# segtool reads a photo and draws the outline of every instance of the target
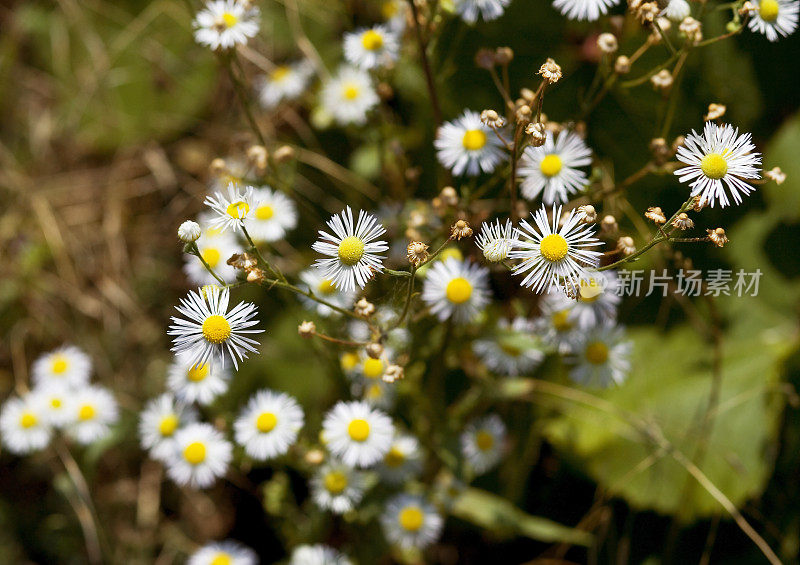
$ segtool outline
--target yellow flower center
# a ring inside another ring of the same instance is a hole
[[[365,49],[369,51],[373,51],[378,50],[382,48],[384,42],[383,38],[380,33],[374,30],[370,29],[363,33],[361,39],[362,45]]]
[[[587,345],[585,352],[585,356],[588,362],[597,365],[605,364],[608,359],[609,351],[607,346],[601,342],[594,342]]]
[[[777,19],[779,12],[779,3],[775,0],[761,0],[759,7],[759,14],[761,18],[765,21],[769,22],[773,22]]]
[[[232,565],[233,561],[230,555],[226,553],[217,553],[209,565]]]
[[[238,23],[238,17],[230,13],[224,13],[222,17],[224,23],[227,28],[231,28]]]
[[[472,130],[467,130],[464,134],[462,140],[462,144],[465,149],[471,151],[476,151],[481,149],[486,145],[487,139],[486,133],[479,129],[474,129]]]
[[[240,219],[246,217],[250,210],[250,207],[248,203],[243,201],[232,202],[226,209],[228,215],[236,219]]]
[[[363,257],[365,245],[363,241],[357,237],[353,236],[349,236],[342,240],[338,248],[338,256],[341,262],[349,266],[355,266],[361,259]]]
[[[183,453],[184,459],[189,463],[193,465],[197,465],[203,462],[206,458],[206,448],[204,444],[200,442],[192,442],[184,448]]]
[[[520,356],[522,352],[520,348],[509,344],[505,344],[501,342],[499,345],[500,349],[507,355],[512,357],[516,357]]]
[[[548,177],[552,177],[556,175],[561,171],[563,164],[561,158],[555,154],[550,154],[545,156],[540,163],[540,170],[542,174]]]
[[[187,380],[194,382],[200,382],[204,380],[208,375],[209,371],[209,363],[200,366],[196,365],[192,366],[187,372]]]
[[[365,398],[375,401],[383,396],[383,390],[379,384],[372,384],[366,391]]]
[[[64,356],[58,355],[53,358],[52,363],[52,372],[55,374],[62,374],[68,370],[69,364],[68,360]]]
[[[387,1],[382,4],[381,8],[381,12],[384,19],[390,19],[394,17],[398,12],[398,7],[395,1]]]
[[[540,246],[540,253],[548,262],[556,262],[562,260],[568,254],[568,245],[566,239],[559,234],[550,234],[542,239]]]
[[[289,66],[278,66],[271,72],[270,76],[273,81],[279,82],[285,79],[291,72]]]
[[[453,278],[447,285],[446,290],[446,296],[449,301],[454,304],[462,304],[466,302],[470,299],[472,292],[472,285],[468,280],[462,277]]]
[[[568,331],[572,328],[572,324],[569,320],[569,310],[565,309],[555,313],[551,316],[551,320],[555,329],[560,332],[564,332]]]
[[[493,435],[487,431],[483,430],[479,430],[476,434],[475,438],[477,447],[482,451],[487,451],[493,448],[495,441]]]
[[[588,280],[581,280],[579,292],[579,300],[585,303],[591,303],[597,300],[602,295],[604,291],[601,285],[593,278]]]
[[[277,418],[274,413],[268,412],[264,412],[259,415],[256,422],[256,426],[260,433],[267,433],[273,430],[277,424]]]
[[[368,378],[377,378],[383,375],[384,370],[383,367],[383,362],[379,359],[367,358],[363,364],[363,369],[364,375]]]
[[[727,174],[728,166],[724,157],[719,154],[713,153],[705,156],[702,158],[700,166],[702,171],[708,178],[715,179],[721,179]]]
[[[202,333],[205,339],[210,343],[219,344],[227,340],[231,334],[231,327],[227,320],[222,315],[211,315],[203,322],[202,329]]]
[[[357,354],[352,352],[348,352],[341,355],[340,362],[341,366],[344,371],[349,371],[353,369],[357,366],[359,362],[359,358]]]
[[[59,398],[52,398],[50,403],[52,408],[56,409],[60,409],[62,406],[62,400]]]
[[[409,506],[400,511],[398,518],[398,522],[402,528],[408,531],[416,532],[423,526],[424,516],[422,509],[416,506]]]
[[[260,205],[256,210],[255,214],[257,219],[262,220],[270,220],[274,215],[274,209],[269,205]]]
[[[327,278],[319,283],[317,289],[318,293],[325,295],[329,295],[336,292],[336,288],[332,281]]]
[[[96,413],[95,408],[91,405],[85,404],[87,405],[83,405],[79,408],[78,415],[78,419],[82,421],[88,421],[94,419]]]
[[[339,471],[331,471],[325,475],[323,483],[326,489],[329,493],[336,495],[342,493],[348,485],[348,478],[345,472]]]
[[[344,86],[343,91],[343,95],[346,100],[354,100],[359,97],[360,92],[358,87],[354,84],[349,84]]]
[[[169,414],[162,419],[159,425],[159,432],[161,436],[167,437],[171,437],[174,433],[179,425],[179,421],[178,417],[174,414]]]
[[[439,260],[444,261],[448,259],[452,258],[456,259],[460,261],[463,260],[463,255],[459,248],[453,247],[449,247],[442,251],[439,256]]]
[[[219,262],[221,255],[220,251],[215,248],[206,248],[201,251],[201,255],[203,259],[211,268],[215,268]]]
[[[405,454],[399,449],[395,446],[392,446],[390,450],[386,455],[384,459],[384,463],[387,467],[394,468],[400,467],[405,461]]]
[[[34,414],[30,412],[24,412],[20,418],[19,423],[22,428],[28,429],[37,425],[38,420]]]
[[[348,426],[348,433],[351,439],[358,442],[364,442],[369,437],[370,429],[369,423],[363,419],[353,419]]]

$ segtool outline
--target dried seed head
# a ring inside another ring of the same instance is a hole
[[[520,125],[524,125],[529,123],[532,115],[532,111],[531,107],[526,104],[522,104],[516,111],[516,120]]]
[[[649,207],[645,213],[645,217],[657,224],[662,224],[666,223],[666,218],[663,212],[660,207]]]
[[[673,76],[667,69],[663,69],[657,73],[650,78],[650,81],[654,88],[660,90],[664,91],[668,91],[672,87],[673,81]]]
[[[704,121],[716,120],[722,117],[726,112],[726,106],[721,104],[711,103],[708,107],[708,113],[704,117]]]
[[[314,336],[316,332],[316,327],[313,321],[303,321],[298,327],[298,333],[302,338],[308,339]]]
[[[628,256],[634,253],[636,250],[635,244],[633,238],[628,236],[620,237],[617,243],[617,248],[624,256]]]
[[[254,268],[247,271],[247,281],[251,283],[255,283],[260,284],[266,280],[266,272],[263,270],[258,268]]]
[[[530,142],[532,146],[537,147],[544,145],[547,137],[547,130],[544,124],[540,122],[528,124],[525,131],[531,136]]]
[[[673,220],[672,225],[676,228],[682,230],[693,229],[694,225],[693,219],[689,218],[687,214],[682,212]]]
[[[241,254],[237,253],[228,258],[226,263],[234,268],[249,271],[257,267],[257,258],[245,252]]]
[[[370,358],[375,359],[380,359],[384,351],[384,347],[380,343],[374,342],[365,346],[365,351]]]
[[[494,110],[490,109],[486,109],[481,112],[481,122],[486,125],[493,128],[502,128],[505,124],[505,119],[501,116]]]
[[[699,195],[694,197],[694,202],[692,206],[692,210],[696,212],[700,212],[706,205],[706,203]]]
[[[709,240],[719,247],[722,247],[729,241],[723,228],[719,227],[713,230],[707,230]]]
[[[739,14],[741,17],[750,16],[758,13],[759,9],[754,3],[749,1],[745,1],[739,9]]]
[[[382,381],[389,383],[393,383],[404,378],[404,370],[402,366],[393,364],[389,365],[382,376]]]
[[[495,52],[495,60],[497,64],[502,65],[507,65],[513,60],[514,56],[513,50],[509,47],[498,47]]]
[[[786,174],[782,171],[780,167],[774,167],[774,168],[764,173],[766,177],[774,182],[779,185],[786,181]]]
[[[697,20],[691,17],[687,17],[679,24],[679,30],[691,43],[696,45],[703,39],[702,28],[702,24]]]
[[[608,55],[614,54],[618,49],[618,42],[617,37],[610,33],[603,33],[598,36],[597,45],[601,52]]]
[[[540,68],[537,74],[541,75],[549,84],[553,84],[562,78],[562,72],[561,68],[552,58],[548,58],[544,64]]]
[[[607,215],[602,218],[600,225],[602,232],[607,235],[611,235],[615,234],[618,230],[618,225],[617,221],[613,215]]]
[[[358,316],[366,318],[370,317],[375,312],[375,308],[374,304],[373,304],[362,297],[355,305],[354,311]]]
[[[465,237],[471,237],[473,233],[473,230],[465,220],[458,220],[451,228],[451,238],[459,240]]]
[[[586,224],[590,224],[595,222],[597,218],[596,209],[591,205],[583,205],[578,208],[578,214],[582,215],[582,222]]]
[[[428,250],[429,246],[420,241],[411,241],[407,247],[407,257],[409,262],[416,267],[425,262],[429,256]]]
[[[262,173],[266,170],[268,162],[268,153],[266,148],[260,145],[253,145],[248,148],[246,153],[248,161],[258,172]]]
[[[455,188],[451,186],[446,186],[440,191],[439,197],[445,205],[453,207],[457,206],[459,202],[459,197],[457,192]]]
[[[620,54],[615,61],[614,67],[616,74],[626,74],[630,72],[631,68],[631,64],[630,59],[626,56]]]

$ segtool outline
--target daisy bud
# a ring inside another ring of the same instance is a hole
[[[529,123],[531,118],[532,112],[531,108],[526,104],[524,104],[516,110],[516,118],[517,122],[521,124],[525,124]]]
[[[544,145],[547,137],[547,131],[545,125],[539,121],[535,123],[532,123],[527,126],[525,132],[531,136],[531,146],[538,147]]]
[[[250,146],[246,152],[248,161],[260,172],[265,171],[267,167],[268,153],[265,147],[258,145]]]
[[[498,47],[495,52],[495,60],[497,64],[502,65],[507,65],[513,60],[514,56],[513,50],[509,47]]]
[[[454,207],[458,205],[459,199],[457,191],[451,186],[445,186],[440,193],[439,198],[441,198],[443,204]]]
[[[596,209],[591,205],[583,205],[578,208],[578,214],[583,215],[583,223],[590,224],[595,222],[597,218]]]
[[[782,171],[780,167],[774,167],[774,168],[764,173],[766,177],[774,182],[779,185],[786,181],[786,174]]]
[[[667,144],[665,138],[655,138],[650,141],[649,148],[656,164],[662,165],[670,158],[673,153]]]
[[[472,237],[473,231],[469,225],[465,220],[458,220],[451,228],[451,238],[455,239],[460,240],[465,237]]]
[[[650,78],[650,81],[654,88],[658,90],[667,91],[670,89],[673,83],[673,78],[671,73],[667,69],[663,69],[657,73]]]
[[[220,158],[216,158],[212,160],[209,166],[209,172],[214,176],[221,176],[226,172],[227,168],[226,162]]]
[[[597,43],[598,47],[602,53],[610,55],[616,52],[618,48],[618,43],[617,39],[613,34],[609,33],[603,33],[598,36]]]
[[[273,157],[276,162],[282,164],[294,160],[295,156],[295,150],[291,146],[285,145],[278,148],[275,152]]]
[[[382,381],[389,383],[393,383],[398,380],[402,380],[404,377],[404,370],[402,366],[396,365],[389,365],[386,370],[382,376]]]
[[[562,72],[561,68],[552,58],[548,58],[544,64],[540,68],[537,74],[541,75],[549,84],[553,84],[562,78]]]
[[[653,22],[661,11],[656,2],[631,2],[629,5],[636,18],[643,24],[648,24]]]
[[[611,235],[618,231],[618,226],[617,221],[613,215],[607,215],[602,218],[600,225],[602,232],[606,234]]]
[[[420,241],[411,241],[407,247],[407,257],[410,263],[416,267],[425,262],[429,258],[428,248],[429,246]]]
[[[355,305],[354,311],[358,316],[366,318],[370,317],[375,311],[375,306],[364,298],[361,298]]]
[[[536,97],[535,92],[527,88],[523,88],[520,92],[520,95],[525,104],[532,105],[535,101]]]
[[[617,74],[626,74],[630,72],[631,66],[630,60],[627,56],[621,55],[615,60],[614,69]]]
[[[680,32],[693,44],[699,43],[703,39],[702,30],[702,24],[697,20],[691,17],[687,17],[680,23],[679,28]]]
[[[190,220],[186,220],[178,227],[178,238],[185,243],[190,243],[195,241],[201,236],[201,228],[199,224]]]
[[[692,206],[692,210],[696,212],[700,212],[706,205],[707,203],[698,195],[699,196],[695,196],[693,205]]]
[[[759,10],[758,7],[753,2],[747,1],[740,6],[738,14],[742,17],[748,16],[756,14]]]
[[[303,321],[298,327],[298,333],[302,338],[308,339],[314,336],[316,332],[316,327],[313,321]]]
[[[711,103],[708,107],[708,113],[704,117],[704,121],[716,120],[722,117],[726,112],[726,106],[721,104]]]
[[[505,119],[498,114],[495,110],[490,109],[486,109],[481,112],[481,122],[486,125],[493,128],[499,128],[505,126]]]
[[[672,225],[676,228],[682,230],[690,229],[694,227],[694,223],[692,219],[688,217],[687,213],[681,213],[673,220]]]
[[[368,356],[373,359],[380,359],[384,351],[384,347],[379,343],[371,343],[366,346],[365,350]]]
[[[494,52],[488,49],[482,48],[476,53],[475,58],[475,62],[478,67],[487,70],[491,70],[495,65],[495,56]]]
[[[722,247],[729,241],[723,228],[719,227],[714,230],[707,230],[709,240],[719,247]]]
[[[620,237],[617,243],[617,248],[623,255],[628,256],[634,253],[636,250],[635,244],[633,238],[628,236]]]
[[[645,213],[645,217],[651,220],[656,224],[664,224],[667,220],[660,207],[649,207]]]
[[[325,459],[325,455],[323,451],[319,449],[311,449],[305,453],[304,458],[307,464],[316,466],[321,464]]]

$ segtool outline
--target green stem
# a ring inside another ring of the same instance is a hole
[[[239,78],[233,70],[233,63],[237,64],[240,71],[244,74],[241,64],[235,51],[232,51],[228,58],[221,58],[224,66],[234,86],[235,91],[239,100],[251,129],[262,146],[266,146],[265,138],[257,124],[250,105],[249,97],[244,86]]]
[[[201,262],[207,271],[224,287],[228,286],[226,282],[219,276],[215,272],[212,268],[203,257],[199,250],[195,242],[192,242],[186,246],[185,251],[197,257]]]

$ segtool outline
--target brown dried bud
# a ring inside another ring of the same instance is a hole
[[[302,338],[308,339],[314,336],[316,332],[316,327],[313,321],[303,321],[298,327],[298,333]]]
[[[410,263],[416,267],[425,262],[429,256],[428,250],[429,246],[420,241],[411,241],[407,247],[407,257]]]
[[[614,69],[617,74],[626,74],[630,72],[631,68],[631,64],[630,60],[627,56],[621,55],[615,60]]]
[[[451,228],[451,238],[459,240],[465,237],[472,237],[473,231],[469,225],[465,220],[458,220]]]
[[[354,311],[358,316],[362,317],[367,318],[374,314],[375,310],[375,305],[363,298],[361,298],[355,305]]]
[[[704,121],[716,120],[724,116],[726,112],[726,106],[722,104],[712,103],[708,107],[708,113],[704,117]]]
[[[616,52],[618,48],[618,42],[617,37],[610,33],[603,33],[598,36],[597,45],[601,52],[605,54],[610,55]]]
[[[650,141],[649,148],[653,157],[654,162],[659,165],[662,165],[669,160],[673,152],[671,151],[664,138],[655,138]]]
[[[537,74],[541,75],[549,84],[553,84],[562,78],[562,72],[561,68],[552,58],[548,58],[544,64],[540,68]]]
[[[667,69],[663,69],[657,73],[650,78],[650,81],[653,87],[658,90],[667,91],[672,87],[673,81],[673,76]]]
[[[687,17],[679,24],[679,30],[691,43],[696,45],[698,43],[703,40],[702,28],[702,24],[697,20],[691,17]]]
[[[782,184],[786,179],[786,174],[782,171],[780,167],[774,167],[774,168],[764,173],[765,177],[773,181],[778,185]]]
[[[532,113],[531,107],[526,104],[524,104],[517,108],[515,115],[517,121],[520,125],[524,125],[529,123],[531,119]]]
[[[666,218],[661,208],[659,207],[649,207],[645,213],[645,217],[657,224],[662,224],[666,223]]]
[[[513,50],[509,47],[498,47],[495,52],[495,62],[500,65],[507,65],[513,60],[514,56]]]
[[[266,170],[268,162],[268,153],[266,148],[260,145],[253,145],[247,149],[246,155],[249,162],[259,173],[263,173]]]
[[[446,186],[440,191],[439,197],[445,205],[453,207],[457,206],[459,202],[459,197],[457,192],[455,188],[451,186]]]
[[[211,175],[216,176],[220,176],[224,174],[227,170],[227,165],[224,159],[220,158],[216,158],[211,161],[209,167],[209,171]]]
[[[251,283],[255,283],[259,284],[263,282],[266,278],[266,272],[259,268],[255,268],[247,271],[247,281]]]
[[[672,225],[676,228],[681,230],[685,230],[690,229],[694,227],[694,222],[687,214],[682,212],[673,220]]]
[[[369,344],[365,346],[365,350],[368,356],[373,359],[380,359],[384,351],[384,347],[379,343],[375,342]]]
[[[402,366],[391,364],[393,365],[389,365],[382,376],[382,381],[389,383],[393,383],[404,378],[404,370]]]
[[[617,243],[617,249],[625,256],[629,256],[635,252],[636,250],[635,244],[633,238],[628,236],[620,237]]]
[[[274,156],[274,160],[279,163],[283,164],[291,161],[295,159],[295,150],[291,146],[285,145],[280,147],[275,151]]]
[[[533,105],[536,99],[536,95],[534,91],[530,89],[526,88],[521,88],[520,95],[525,104]]]
[[[719,227],[713,230],[707,230],[709,240],[719,247],[722,247],[729,241],[723,228]]]
[[[495,65],[495,53],[488,49],[483,48],[479,49],[475,56],[475,62],[478,67],[487,70],[491,70]]]
[[[615,234],[618,230],[618,224],[616,218],[612,215],[607,215],[602,218],[600,225],[602,232],[609,236]]]
[[[595,222],[597,218],[596,209],[591,205],[583,205],[578,208],[578,214],[582,216],[582,222],[586,224],[590,224]]]
[[[481,112],[481,122],[486,125],[493,128],[502,128],[505,124],[505,119],[501,116],[493,109],[486,109]]]
[[[547,127],[541,122],[528,124],[525,131],[531,136],[530,142],[532,146],[537,147],[544,145],[547,137]]]
[[[394,91],[391,86],[391,85],[385,82],[379,82],[376,89],[379,97],[384,101],[391,100],[394,96]]]

